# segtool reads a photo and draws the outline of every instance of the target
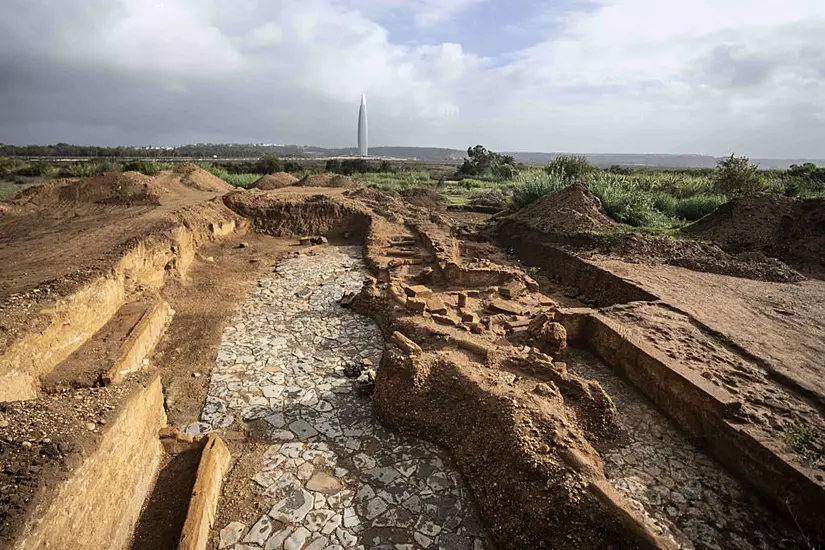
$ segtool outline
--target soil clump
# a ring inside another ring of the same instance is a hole
[[[821,279],[825,272],[825,199],[797,199],[775,195],[737,198],[721,206],[714,212],[682,230],[689,235],[714,241],[727,251],[735,254],[754,253],[776,257],[801,268],[815,271]]]
[[[346,176],[330,174],[310,174],[301,179],[296,185],[303,187],[320,187],[343,188],[355,189],[361,186],[356,181]]]
[[[276,172],[278,173],[264,175],[253,184],[253,187],[264,190],[278,189],[295,185],[300,180],[287,172]]]
[[[447,201],[439,192],[431,189],[423,188],[410,188],[400,192],[401,196],[412,205],[424,208],[438,210],[445,210]]]
[[[515,219],[534,230],[549,233],[571,234],[585,232],[603,232],[614,231],[618,228],[618,224],[607,216],[603,211],[600,200],[592,194],[585,184],[577,183],[564,189],[542,197],[516,214]]]

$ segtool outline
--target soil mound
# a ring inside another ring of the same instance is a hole
[[[359,184],[347,176],[324,174],[312,174],[306,176],[297,183],[298,186],[309,187],[321,187],[344,188],[355,188],[359,187]]]
[[[268,190],[277,189],[294,185],[299,181],[297,178],[286,172],[276,172],[278,173],[264,175],[253,184],[253,187],[264,190]]]
[[[232,185],[214,175],[195,164],[191,163],[185,163],[174,168],[172,172],[182,175],[181,180],[183,184],[201,191],[215,193],[225,193],[234,189]]]
[[[559,233],[564,234],[590,232],[604,232],[614,230],[619,226],[603,212],[600,200],[593,195],[585,185],[577,183],[566,188],[543,197],[516,214],[516,219],[531,228],[546,233]]]
[[[797,199],[774,195],[735,199],[721,206],[713,213],[684,229],[686,234],[714,241],[729,252],[734,254],[754,252],[781,258],[790,263],[819,270],[825,269],[825,199]]]
[[[159,205],[161,196],[169,192],[152,178],[136,172],[113,172],[78,180],[60,180],[43,185],[26,189],[10,202],[19,205],[33,205],[39,207],[49,207],[69,203],[82,204],[143,205]]]
[[[445,198],[438,192],[434,190],[425,188],[412,188],[401,191],[401,195],[406,201],[415,206],[429,209],[442,210],[446,208],[447,202]]]

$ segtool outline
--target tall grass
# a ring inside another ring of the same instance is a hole
[[[431,180],[429,172],[425,171],[403,171],[405,172],[370,173],[358,174],[352,177],[364,185],[376,187],[387,190],[400,191],[415,187],[426,187],[431,186],[435,183]]]
[[[515,187],[509,206],[511,210],[519,210],[546,195],[566,187],[576,181],[584,182],[593,194],[599,198],[606,213],[618,222],[633,226],[659,229],[672,227],[697,220],[713,211],[726,201],[726,197],[714,193],[711,180],[703,176],[699,177],[676,173],[654,173],[624,174],[595,170],[577,178],[570,178],[560,171],[528,170],[522,172],[507,182]]]
[[[514,191],[509,204],[510,210],[519,210],[525,207],[546,195],[567,187],[569,183],[562,173],[555,171],[549,172],[542,170],[527,170],[519,173],[510,181],[514,187]]]
[[[232,185],[238,187],[249,188],[262,176],[259,174],[252,173],[236,174],[232,174],[221,168],[211,165],[206,165],[202,167],[212,174]]]

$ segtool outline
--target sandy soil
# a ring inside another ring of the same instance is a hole
[[[825,282],[814,279],[792,284],[757,281],[694,271],[671,266],[652,266],[628,263],[616,260],[603,259],[595,263],[638,285],[665,301],[689,314],[705,325],[764,361],[776,372],[812,394],[825,407],[825,365],[822,360],[825,355],[825,326],[822,321],[825,310]]]

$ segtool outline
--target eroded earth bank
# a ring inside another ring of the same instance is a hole
[[[765,253],[743,255],[707,241],[615,234],[588,190],[572,188],[526,212],[484,224],[413,205],[397,194],[364,188],[342,177],[280,183],[270,190],[234,190],[192,165],[148,179],[61,181],[3,204],[1,254],[10,267],[3,287],[0,433],[2,544],[7,547],[308,549],[357,548],[814,548],[823,535],[819,511],[825,509],[825,482],[816,434],[823,433],[821,370],[823,284],[805,264],[791,266]],[[54,233],[63,234],[67,247],[53,247]]]

